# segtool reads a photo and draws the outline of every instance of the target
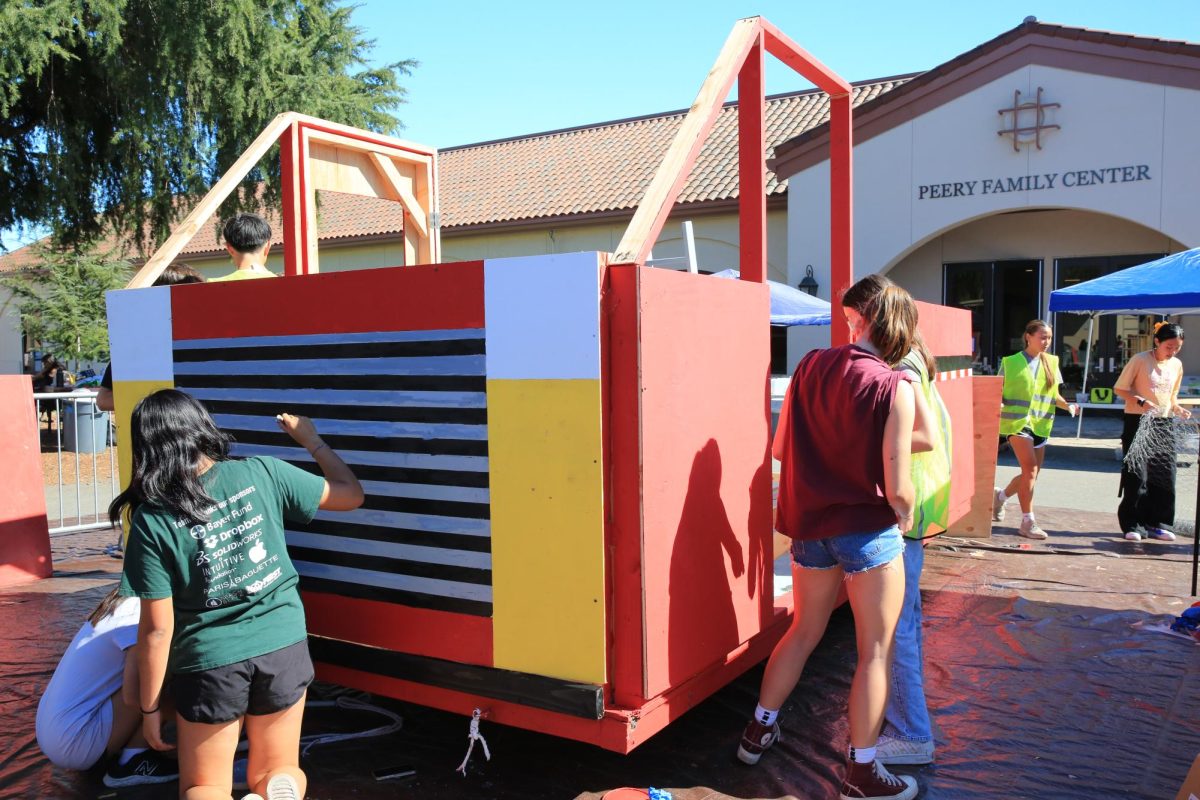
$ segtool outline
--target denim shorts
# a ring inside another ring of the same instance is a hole
[[[904,539],[898,527],[894,525],[882,530],[865,533],[851,533],[820,539],[805,540],[794,539],[792,543],[792,555],[795,564],[808,569],[830,569],[840,565],[848,576],[890,563],[904,552]]]

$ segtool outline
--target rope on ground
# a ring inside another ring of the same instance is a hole
[[[332,708],[373,713],[386,717],[390,722],[377,727],[361,731],[326,734],[311,734],[301,737],[301,756],[307,756],[309,750],[315,746],[357,739],[370,738],[386,735],[401,729],[403,721],[401,716],[392,711],[353,697],[341,696],[333,700],[307,701],[306,708]]]
[[[465,777],[466,773],[466,768],[477,740],[480,744],[486,759],[490,761],[490,752],[486,740],[480,732],[479,727],[482,714],[480,708],[475,708],[472,714],[472,718],[469,724],[469,745],[465,757],[457,770]]]

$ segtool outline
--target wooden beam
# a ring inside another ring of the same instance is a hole
[[[429,230],[425,211],[411,191],[392,159],[377,152],[372,152],[371,157],[377,170],[394,195],[391,199],[400,202],[406,212],[406,220],[410,217],[422,236],[428,238]]]
[[[830,97],[830,140],[831,266],[831,302],[838,303],[842,292],[849,288],[854,281],[853,268],[853,183],[852,160],[853,156],[851,94]],[[831,345],[837,346],[849,343],[849,327],[834,323],[831,330]]]
[[[626,230],[613,259],[612,264],[644,263],[672,208],[719,113],[746,55],[759,37],[760,21],[757,17],[737,21],[714,65],[690,108]]]
[[[298,186],[301,152],[301,148],[298,123],[293,122],[279,139],[280,145],[281,205],[282,203],[284,274],[289,276],[303,274],[303,240],[301,220],[303,212],[299,198]]]
[[[764,19],[759,21],[763,30],[766,48],[768,52],[813,83],[823,91],[832,96],[852,92],[852,86],[768,21]]]
[[[763,38],[760,31],[740,70],[738,80],[739,226],[740,278],[745,281],[762,282],[766,276],[766,231],[765,99]]]
[[[232,192],[238,183],[251,171],[286,130],[300,115],[286,111],[272,120],[247,149],[174,230],[171,235],[156,251],[127,284],[127,288],[141,288],[150,286],[196,234],[200,226],[214,214],[220,205]]]

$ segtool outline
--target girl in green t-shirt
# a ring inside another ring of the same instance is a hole
[[[313,677],[297,575],[286,552],[284,520],[309,521],[318,509],[351,510],[363,503],[362,488],[346,464],[320,439],[310,419],[282,413],[276,418],[280,429],[308,451],[325,476],[321,478],[275,458],[230,459],[228,436],[219,430],[203,406],[184,392],[168,388],[151,394],[136,405],[131,420],[133,471],[129,487],[114,499],[109,512],[115,522],[128,515],[130,524],[121,593],[142,598],[136,649],[144,736],[154,749],[170,749],[162,737],[164,689],[170,660],[170,699],[177,721],[181,795],[190,799],[231,798],[234,754],[243,722],[249,742],[247,781],[260,798],[302,798],[307,781],[299,766],[299,736],[307,687]]]

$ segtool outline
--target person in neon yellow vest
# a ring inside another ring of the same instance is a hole
[[[1077,406],[1064,400],[1059,393],[1062,382],[1057,357],[1047,353],[1052,341],[1052,328],[1039,318],[1029,322],[1024,329],[1025,349],[1002,359],[1000,373],[1004,378],[999,433],[1009,442],[1022,470],[1005,488],[995,490],[993,517],[995,521],[1003,521],[1005,503],[1013,494],[1017,494],[1023,517],[1017,532],[1023,537],[1041,540],[1048,538],[1046,532],[1037,525],[1033,509],[1033,495],[1036,482],[1044,461],[1045,447],[1051,434],[1056,407],[1068,410],[1073,418],[1077,412]]]

